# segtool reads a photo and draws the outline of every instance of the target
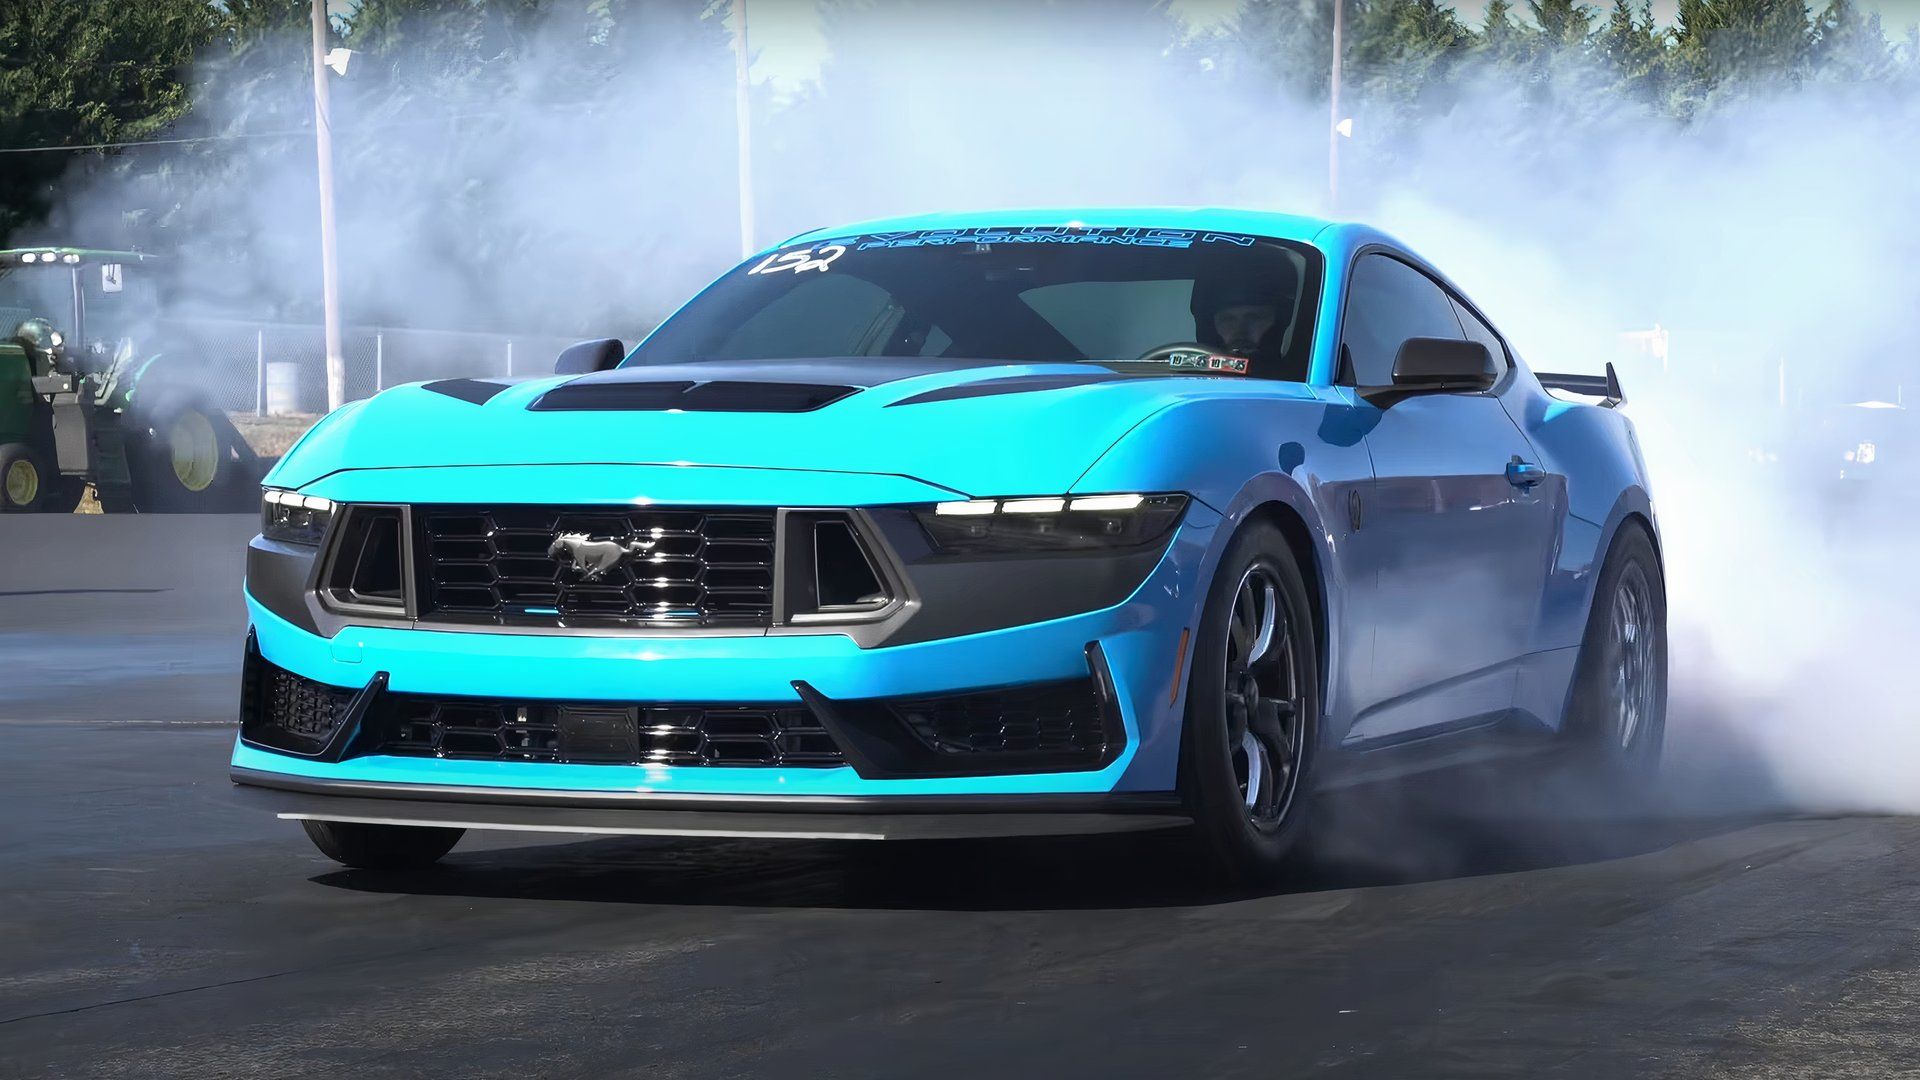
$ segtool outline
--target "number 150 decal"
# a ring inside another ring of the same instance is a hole
[[[845,254],[846,247],[838,245],[828,245],[819,248],[772,254],[748,271],[749,275],[762,275],[790,271],[797,274],[811,270],[826,271],[832,263]]]

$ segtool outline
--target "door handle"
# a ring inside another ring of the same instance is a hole
[[[1525,461],[1516,455],[1510,461],[1506,467],[1506,477],[1509,483],[1518,488],[1528,489],[1542,482],[1547,476],[1546,470],[1538,464]]]

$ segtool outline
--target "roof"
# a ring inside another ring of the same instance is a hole
[[[77,256],[80,262],[87,263],[108,261],[115,262],[139,262],[155,260],[158,256],[148,253],[133,251],[45,245],[0,249],[0,262],[16,262],[19,255],[52,253],[61,257],[61,262],[69,255]]]
[[[780,246],[805,241],[876,232],[900,232],[997,227],[1062,227],[1170,229],[1229,232],[1309,242],[1337,223],[1322,218],[1266,211],[1215,207],[1157,207],[1105,208],[1083,207],[942,212],[884,218],[814,230],[795,236]]]

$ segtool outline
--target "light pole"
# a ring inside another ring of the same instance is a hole
[[[1339,150],[1342,137],[1341,94],[1344,24],[1344,0],[1333,0],[1332,47],[1330,78],[1330,102],[1328,160],[1329,204],[1330,214],[1337,207],[1339,190]]]
[[[327,71],[327,29],[326,0],[312,0],[312,36],[315,124],[322,267],[323,312],[328,410],[337,409],[346,401],[346,372],[341,340],[330,114]]]
[[[730,20],[732,24],[735,61],[739,230],[743,258],[756,251],[755,240],[754,203],[751,170],[751,112],[750,97],[751,89],[746,0],[731,0]]]

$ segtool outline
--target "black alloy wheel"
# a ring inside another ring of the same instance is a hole
[[[1316,636],[1305,581],[1280,529],[1262,520],[1245,525],[1225,552],[1201,614],[1189,673],[1186,719],[1182,739],[1182,788],[1218,867],[1231,878],[1265,881],[1285,872],[1306,830],[1320,705]]]

